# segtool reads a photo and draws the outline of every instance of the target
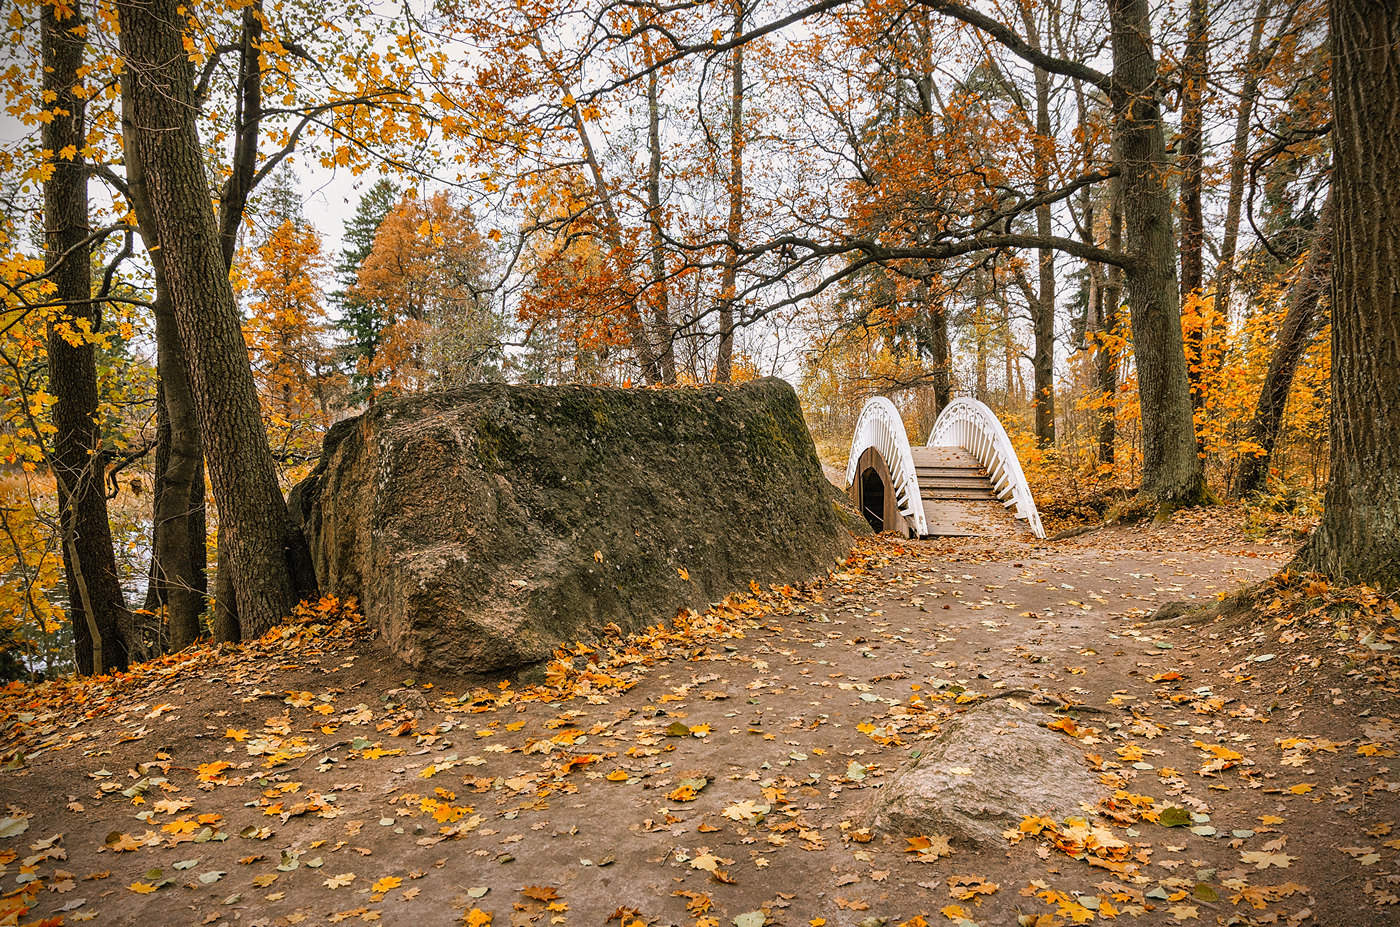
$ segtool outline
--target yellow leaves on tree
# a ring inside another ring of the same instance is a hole
[[[331,422],[332,404],[341,391],[343,377],[336,368],[327,338],[328,322],[321,295],[325,264],[319,235],[313,228],[287,220],[278,225],[251,257],[242,272],[252,299],[244,332],[273,449],[282,457],[314,457],[321,435]]]

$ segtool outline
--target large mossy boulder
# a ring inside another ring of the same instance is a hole
[[[849,519],[826,481],[795,395],[784,381],[769,379],[737,387],[649,390],[489,384],[386,401],[331,428],[315,471],[292,491],[291,509],[307,537],[321,591],[356,597],[393,652],[411,666],[455,673],[500,672],[547,659],[559,646],[594,636],[612,622],[630,631],[759,583],[800,581],[820,573],[843,556],[850,544]]]

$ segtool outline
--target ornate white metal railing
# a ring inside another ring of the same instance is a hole
[[[993,411],[984,404],[972,398],[961,397],[952,401],[938,416],[927,442],[927,446],[950,445],[961,446],[972,454],[986,470],[997,495],[1006,507],[1013,508],[1015,517],[1026,521],[1037,538],[1044,538],[1045,534],[1037,509],[1014,448],[1004,428]]]
[[[918,537],[928,533],[917,476],[910,445],[903,422],[895,406],[886,398],[877,396],[866,401],[855,427],[846,474],[846,487],[850,487],[858,476],[856,471],[861,455],[869,448],[877,449],[889,470],[898,507]]]

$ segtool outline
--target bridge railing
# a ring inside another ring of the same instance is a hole
[[[927,445],[958,445],[969,451],[986,470],[998,497],[1007,508],[1013,508],[1015,517],[1026,521],[1037,538],[1045,538],[1045,533],[1028,484],[1008,435],[994,412],[984,404],[972,398],[961,397],[952,401],[939,415],[928,438]]]
[[[926,535],[928,530],[910,445],[903,422],[895,406],[887,398],[878,396],[867,400],[858,419],[853,436],[846,475],[846,486],[850,487],[858,476],[856,471],[861,455],[871,447],[878,451],[889,470],[898,507],[916,533],[916,537]]]

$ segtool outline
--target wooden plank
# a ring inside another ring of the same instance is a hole
[[[925,490],[921,489],[921,497],[926,500],[956,500],[979,501],[995,500],[997,496],[989,490],[951,489],[939,489]]]
[[[924,500],[923,505],[928,527],[928,537],[1021,537],[1029,535],[1028,529],[994,500],[971,501],[955,500]]]
[[[916,467],[923,466],[981,467],[979,463],[973,455],[962,447],[948,446],[934,446],[912,448],[912,454]]]

